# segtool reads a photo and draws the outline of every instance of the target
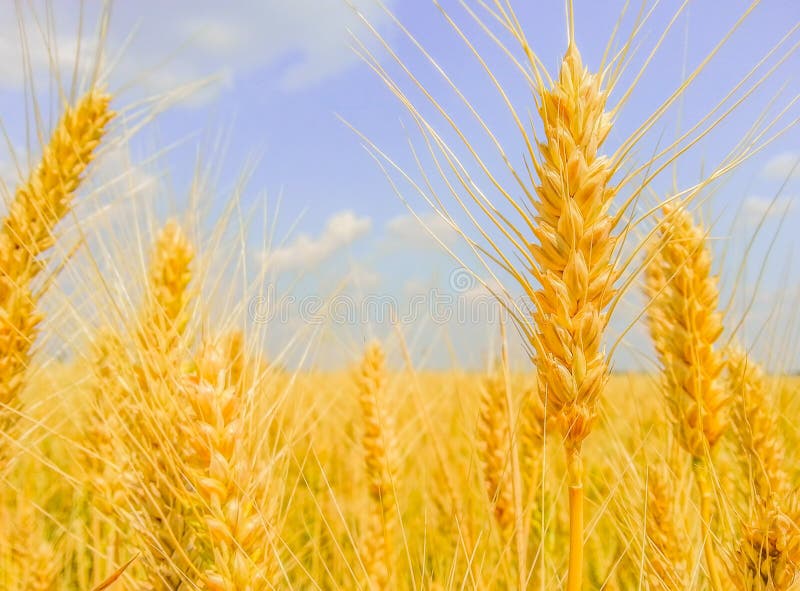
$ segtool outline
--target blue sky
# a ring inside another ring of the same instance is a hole
[[[388,294],[400,301],[421,290],[449,289],[454,264],[415,222],[357,136],[342,120],[349,122],[405,167],[414,169],[407,142],[420,140],[406,111],[353,51],[351,33],[364,41],[394,75],[402,75],[343,0],[190,1],[113,3],[107,47],[108,84],[122,106],[150,97],[171,97],[173,104],[135,136],[131,157],[152,175],[167,179],[178,196],[190,184],[198,150],[220,169],[219,209],[227,189],[255,161],[243,199],[246,204],[281,197],[271,257],[280,285],[302,293]],[[800,294],[797,273],[790,273],[800,222],[800,209],[792,205],[800,193],[800,171],[791,172],[800,152],[800,133],[793,128],[745,164],[708,200],[705,217],[712,220],[726,278],[737,270],[756,222],[785,183],[772,214],[786,212],[760,287],[759,298],[774,303]],[[725,34],[750,3],[741,1],[696,0],[681,14],[620,114],[609,144],[610,150],[640,125]],[[686,98],[666,115],[640,145],[636,157],[641,162],[655,146],[701,117],[771,48],[800,21],[800,4],[793,0],[764,0],[687,92]],[[486,118],[512,158],[522,164],[522,145],[497,95],[478,64],[432,3],[425,0],[392,0],[385,4],[441,65]],[[688,186],[715,166],[780,90],[771,114],[799,93],[800,55],[792,54],[746,103],[681,160],[676,172],[679,186]],[[468,327],[421,320],[407,327],[421,362],[431,366],[480,365],[494,345],[495,329],[478,322]],[[0,109],[3,124],[18,155],[37,151],[26,147],[24,77],[13,2],[1,7]],[[560,0],[537,2],[513,1],[530,43],[550,72],[554,73],[565,48],[565,8]],[[354,1],[402,59],[472,132],[477,130],[447,88],[383,9],[371,0]],[[577,42],[589,66],[596,69],[624,2],[575,0]],[[493,46],[455,0],[442,0],[442,5],[465,27],[522,113],[532,113],[529,92],[513,65]],[[636,39],[637,51],[610,102],[626,89],[681,3],[661,1]],[[53,22],[46,37],[55,39],[63,72],[77,51],[77,1],[52,6]],[[368,334],[386,335],[388,327],[358,325],[325,332],[318,354],[326,357],[325,346],[351,354]],[[753,247],[738,299],[746,302],[781,216],[771,214]],[[34,71],[52,71],[42,37],[29,13],[25,18],[28,50]],[[620,349],[618,368],[642,366],[641,336],[634,332]],[[84,53],[94,53],[94,27],[101,3],[84,1]],[[466,252],[447,226],[429,216],[425,204],[407,194],[417,210],[459,254]],[[747,342],[768,319],[754,312],[743,337]],[[207,79],[205,87],[177,100],[175,88]],[[621,24],[621,39],[628,37],[637,6]],[[671,171],[654,185],[658,193],[670,191]],[[766,67],[776,62],[800,37],[795,33]],[[175,146],[151,163],[154,146]],[[9,175],[9,159],[0,157],[0,172]],[[789,122],[800,114],[795,106],[781,121]],[[635,315],[637,300],[632,298],[626,314]],[[41,24],[48,13],[35,3]],[[478,139],[478,147],[489,152],[489,143]]]

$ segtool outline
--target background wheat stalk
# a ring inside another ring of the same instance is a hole
[[[516,523],[511,466],[511,439],[506,400],[506,392],[507,388],[504,374],[495,372],[485,379],[482,390],[476,438],[479,452],[483,465],[484,481],[489,502],[496,521],[504,537],[508,536]]]
[[[189,284],[191,280],[194,250],[185,233],[175,221],[169,221],[159,232],[154,244],[148,271],[147,290],[137,326],[133,327],[127,341],[130,349],[119,365],[124,392],[120,396],[121,431],[117,438],[123,454],[121,462],[126,469],[127,482],[126,503],[117,507],[119,519],[129,524],[139,541],[144,554],[142,574],[144,581],[155,589],[176,589],[193,570],[196,535],[190,525],[194,508],[186,502],[185,484],[180,479],[179,443],[169,436],[184,413],[178,402],[179,386],[184,378],[183,363],[185,356],[180,340],[185,323],[185,311],[190,300]]]
[[[743,524],[741,539],[732,565],[733,577],[742,591],[787,591],[796,582],[800,571],[800,513],[797,506],[797,492],[793,490],[785,468],[785,449],[762,368],[738,345],[726,349],[727,375],[727,386],[732,396],[731,424],[740,446],[740,454],[747,480],[753,489],[750,493],[749,520]]]
[[[676,488],[680,486],[667,463],[663,462],[655,465],[648,473],[647,488],[647,537],[652,549],[648,557],[648,582],[653,589],[661,591],[677,591],[689,587],[687,550],[689,543],[682,531],[676,504]]]
[[[721,354],[715,350],[715,344],[723,332],[722,316],[719,307],[718,278],[712,274],[712,260],[706,228],[696,223],[684,206],[664,206],[664,217],[658,224],[660,243],[651,253],[649,264],[652,268],[646,275],[647,291],[654,298],[649,309],[649,324],[652,338],[661,361],[665,395],[679,442],[692,458],[701,501],[701,517],[705,530],[704,547],[708,572],[713,588],[718,591],[723,588],[714,551],[715,539],[712,527],[713,503],[710,476],[712,468],[710,458],[727,425],[725,410],[729,398],[720,379],[724,364]]]
[[[391,589],[393,552],[393,543],[397,522],[397,510],[395,498],[395,483],[393,477],[397,472],[396,444],[393,419],[388,409],[386,398],[387,381],[384,352],[378,343],[374,342],[367,345],[356,379],[358,396],[364,428],[362,440],[369,491],[368,525],[363,542],[363,556],[370,588],[379,591]]]

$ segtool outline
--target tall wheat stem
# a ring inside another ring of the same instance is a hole
[[[567,591],[575,591],[580,589],[582,584],[583,546],[584,515],[583,504],[583,468],[580,450],[568,449],[567,453],[569,502],[569,557],[567,587]]]
[[[597,406],[608,379],[608,363],[602,342],[609,315],[608,307],[615,294],[614,284],[619,274],[612,257],[618,239],[614,232],[615,220],[608,212],[617,189],[610,181],[613,174],[612,161],[598,153],[611,128],[611,118],[605,110],[607,95],[602,76],[587,70],[574,43],[571,39],[557,80],[550,89],[540,88],[539,113],[543,121],[545,140],[538,144],[540,154],[533,161],[540,184],[536,188],[536,226],[532,229],[539,242],[530,244],[531,255],[536,263],[533,272],[541,287],[533,293],[536,308],[533,314],[536,332],[533,344],[541,398],[551,412],[564,440],[567,461],[570,508],[570,548],[567,591],[579,591],[582,583],[583,539],[583,477],[581,447],[597,416]]]
[[[518,583],[520,589],[524,588],[527,574],[527,542],[523,525],[523,501],[522,480],[517,441],[513,409],[513,403],[510,385],[510,366],[508,356],[508,348],[505,322],[501,319],[500,325],[502,346],[501,353],[506,414],[509,427],[509,447],[508,451],[510,455],[515,522],[515,537],[517,552],[517,563]]]

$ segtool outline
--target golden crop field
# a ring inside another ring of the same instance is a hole
[[[359,129],[350,139],[364,146],[401,200],[413,192],[440,246],[503,311],[489,342],[469,343],[490,358],[482,367],[427,368],[408,341],[416,329],[391,316],[388,331],[364,330],[354,346],[322,330],[261,320],[253,312],[274,297],[265,288],[279,258],[250,256],[272,224],[235,189],[222,205],[206,192],[204,163],[198,161],[189,201],[135,198],[148,181],[124,158],[114,181],[97,173],[112,148],[126,148],[164,105],[156,101],[130,101],[108,81],[102,47],[110,11],[102,10],[94,66],[81,67],[77,48],[72,83],[59,77],[69,48],[45,61],[55,89],[48,102],[38,102],[31,52],[25,52],[32,148],[3,190],[0,244],[0,591],[86,590],[507,590],[800,591],[800,381],[791,365],[797,325],[750,334],[742,328],[766,306],[747,279],[747,265],[765,268],[775,251],[754,255],[755,238],[730,232],[725,238],[743,247],[743,263],[723,266],[718,237],[726,233],[703,208],[724,179],[787,135],[797,142],[797,82],[788,81],[750,120],[739,109],[797,51],[800,20],[736,75],[732,86],[707,103],[690,93],[715,56],[759,3],[745,6],[722,38],[696,60],[646,117],[627,121],[624,106],[641,79],[627,67],[637,49],[643,73],[686,5],[670,7],[674,15],[654,37],[647,20],[659,3],[644,3],[600,55],[583,55],[578,26],[589,2],[562,2],[566,36],[556,64],[545,62],[510,0],[439,3],[443,24],[463,45],[510,126],[485,117],[399,18],[390,21],[395,38],[372,24],[378,17],[356,13],[366,30],[352,42],[364,65],[411,120],[411,165],[395,159]],[[741,114],[747,130],[705,167],[692,149]],[[647,363],[633,370],[615,365],[631,330],[646,337],[646,348],[629,345]],[[666,134],[664,116],[686,99],[701,103],[681,129]],[[418,51],[439,82],[394,51],[398,37]],[[348,361],[332,369],[314,361],[324,349],[344,350]],[[791,217],[783,185],[754,231],[758,235],[778,198],[786,199],[782,221]],[[682,167],[703,173],[687,183],[677,172]],[[784,281],[797,281],[796,265],[789,264]],[[510,61],[509,71],[492,68],[497,58]],[[735,291],[743,289],[745,306],[733,305]],[[408,263],[425,257],[408,245]],[[471,262],[444,235],[455,235]],[[299,242],[316,257],[311,238]]]

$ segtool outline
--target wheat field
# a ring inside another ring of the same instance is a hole
[[[430,213],[440,222],[439,246],[496,302],[502,318],[489,326],[485,365],[429,369],[409,341],[415,329],[390,317],[388,331],[365,330],[346,350],[348,363],[331,369],[314,362],[316,350],[342,346],[323,331],[301,326],[277,348],[266,343],[282,326],[255,318],[253,303],[269,301],[270,256],[253,261],[251,235],[269,234],[268,214],[260,226],[236,189],[221,207],[200,163],[188,204],[137,201],[137,181],[126,161],[113,183],[99,174],[113,149],[125,148],[162,105],[157,101],[128,104],[108,81],[103,51],[68,84],[55,75],[54,117],[31,96],[39,146],[3,191],[0,266],[0,590],[14,591],[363,589],[368,591],[497,589],[779,591],[800,590],[800,378],[774,360],[790,359],[797,326],[757,347],[742,328],[758,299],[748,294],[744,314],[731,303],[729,291],[748,290],[737,270],[766,264],[746,248],[741,264],[723,266],[722,238],[740,244],[750,239],[718,227],[705,208],[722,180],[785,135],[796,138],[796,95],[780,94],[691,183],[678,182],[680,167],[697,168],[693,148],[739,114],[739,109],[796,49],[799,22],[751,68],[744,67],[719,103],[699,104],[703,114],[673,135],[663,133],[665,113],[678,106],[728,37],[723,38],[647,118],[628,124],[623,106],[640,81],[626,68],[653,6],[648,3],[602,56],[581,54],[581,2],[563,2],[566,37],[557,65],[541,59],[510,1],[439,4],[444,25],[462,41],[511,126],[496,128],[398,18],[393,34],[419,51],[439,82],[407,64],[387,35],[353,7],[365,31],[352,39],[356,54],[410,121],[412,159],[397,159],[355,124],[352,142],[361,142],[402,201],[415,194],[420,218]],[[614,361],[630,330],[646,336],[645,369],[619,369]],[[491,67],[498,54],[512,63],[527,103]],[[495,52],[480,51],[477,36],[486,34]],[[444,238],[446,229],[467,249],[459,251]],[[731,38],[758,1],[728,31]]]

